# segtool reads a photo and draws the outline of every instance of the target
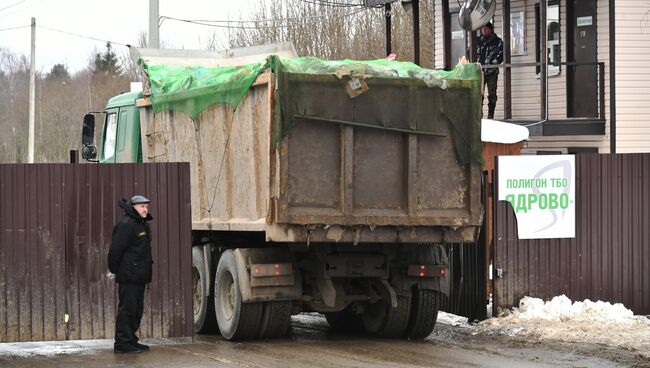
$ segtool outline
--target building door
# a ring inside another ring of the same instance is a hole
[[[567,0],[567,17],[568,21],[567,40],[568,61],[580,63],[597,62],[597,0]],[[590,66],[579,65],[567,67],[567,116],[579,118],[598,118],[598,69],[596,65]]]
[[[450,64],[449,64],[451,68],[455,67],[461,57],[466,56],[467,48],[466,36],[466,32],[460,25],[458,18],[459,10],[450,10],[450,28],[451,32],[450,37],[451,37]]]

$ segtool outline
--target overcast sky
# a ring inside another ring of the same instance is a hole
[[[0,48],[6,48],[17,54],[23,54],[29,57],[30,49],[30,27],[11,30],[4,29],[29,25],[31,17],[35,17],[37,26],[42,26],[104,40],[108,40],[119,43],[137,45],[138,35],[142,32],[148,32],[148,16],[149,0],[113,0],[109,1],[89,0],[0,0]],[[36,34],[36,61],[37,69],[47,72],[55,63],[66,63],[70,71],[74,72],[86,66],[93,49],[104,50],[105,42],[90,40],[37,27]],[[160,16],[170,16],[186,19],[207,19],[211,20],[238,19],[247,7],[248,0],[159,0]],[[216,31],[223,37],[223,29],[165,20],[160,29],[160,42],[175,48],[198,49],[205,45],[210,34]],[[115,45],[114,49],[121,54],[126,55],[126,47]]]

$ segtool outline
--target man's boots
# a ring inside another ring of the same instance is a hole
[[[497,103],[488,103],[488,119],[494,119],[494,115],[496,104]]]

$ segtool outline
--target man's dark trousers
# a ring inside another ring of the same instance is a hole
[[[497,91],[498,73],[491,74],[484,74],[484,89],[487,84],[488,94],[488,118],[493,120],[497,99]]]
[[[142,283],[120,283],[118,286],[119,301],[116,319],[115,334],[115,347],[119,348],[123,346],[135,344],[138,340],[136,332],[140,326],[141,319],[143,314],[143,308],[145,288],[146,284]]]

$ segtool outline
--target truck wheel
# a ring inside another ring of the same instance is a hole
[[[332,330],[340,332],[356,333],[357,332],[363,331],[363,325],[361,320],[361,316],[356,314],[349,307],[339,312],[332,312],[324,313],[326,319]]]
[[[216,332],[216,319],[214,311],[214,306],[211,295],[207,295],[205,282],[206,283],[208,279],[207,272],[205,268],[204,257],[200,248],[192,249],[192,278],[193,300],[193,309],[194,333],[212,333]]]
[[[215,306],[216,316],[220,332],[225,339],[230,340],[236,340],[251,339],[257,337],[261,325],[263,313],[263,303],[242,303],[242,298],[239,286],[239,277],[235,257],[232,250],[227,250],[222,254],[218,264],[215,280]]]
[[[367,332],[380,337],[393,338],[399,338],[404,334],[408,326],[411,300],[410,295],[397,295],[397,308],[392,308],[390,301],[390,297],[385,289],[382,293],[383,298],[379,301],[368,305],[366,312],[362,316],[363,326]]]
[[[291,320],[292,302],[290,301],[271,301],[267,302],[264,302],[262,322],[258,337],[268,339],[282,337],[288,335]]]
[[[436,291],[430,290],[421,290],[414,288],[412,292],[412,299],[411,312],[408,326],[404,337],[411,339],[421,339],[425,338],[431,334],[434,328],[437,319],[440,302],[441,302],[442,294]]]

